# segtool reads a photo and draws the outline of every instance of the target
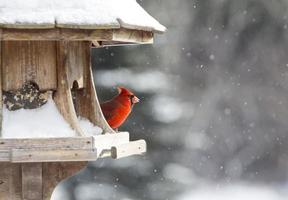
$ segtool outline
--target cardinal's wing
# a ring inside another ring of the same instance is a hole
[[[102,111],[102,112],[104,116],[107,121],[113,118],[116,113],[117,108],[117,104],[115,102],[111,101],[109,102],[107,102],[100,104]]]

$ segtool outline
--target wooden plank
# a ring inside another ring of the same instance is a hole
[[[111,157],[111,147],[114,146],[124,144],[129,142],[129,133],[127,132],[118,132],[120,133],[111,134],[107,134],[98,136],[94,136],[94,142],[93,140],[94,146],[97,150],[98,156],[102,158],[107,157]]]
[[[43,163],[43,200],[50,200],[53,191],[57,185],[58,184],[65,179],[73,175],[86,166],[87,162],[53,162],[51,163]]]
[[[22,185],[21,168],[21,164],[1,163],[0,164],[0,199],[3,200],[22,200]]]
[[[39,86],[40,90],[54,90],[57,88],[56,69],[56,43],[53,41],[4,41],[2,45],[3,51],[2,53],[3,57],[2,61],[3,81],[3,90],[7,91],[20,89],[26,81],[31,81],[35,82]]]
[[[111,40],[112,38],[113,33],[113,29],[99,29],[93,30],[75,29],[56,28],[52,29],[2,29],[2,36],[0,39],[5,40],[60,40],[81,40],[90,41],[94,40],[98,41],[105,40]]]
[[[23,200],[41,200],[42,198],[42,163],[24,163],[26,164],[22,164],[22,196]]]
[[[120,29],[96,29],[92,30],[82,29],[55,28],[54,29],[0,29],[0,33],[2,31],[2,35],[0,38],[2,40],[67,40],[72,41],[70,40],[101,41],[114,41],[135,43],[144,44],[149,44],[153,43],[153,39],[154,35],[153,32],[147,31],[135,30],[122,28]]]
[[[75,105],[76,113],[80,116],[90,120],[92,123],[98,126],[103,129],[104,133],[115,133],[115,132],[109,125],[105,119],[103,114],[101,110],[100,104],[97,96],[96,89],[94,83],[91,65],[91,54],[90,50],[91,44],[86,42],[85,44],[86,46],[85,50],[83,50],[84,54],[82,54],[83,58],[84,56],[86,60],[85,64],[83,61],[84,76],[86,81],[86,84],[83,89],[74,91],[75,97],[74,101]]]
[[[93,144],[94,148],[105,148],[109,149],[113,146],[121,144],[124,144],[129,142],[129,133],[127,132],[117,132],[119,133],[111,134],[107,134],[103,135],[93,136]]]
[[[0,162],[10,162],[10,158],[11,158],[10,154],[10,150],[0,150]]]
[[[6,150],[14,148],[22,149],[23,148],[51,148],[58,149],[56,148],[77,149],[92,149],[93,145],[93,140],[95,140],[91,137],[66,137],[62,138],[40,138],[20,139],[0,139],[0,150]]]
[[[77,29],[89,29],[93,30],[98,29],[115,29],[120,28],[120,24],[119,23],[107,24],[96,25],[88,24],[65,24],[58,23],[54,24],[46,23],[39,24],[27,23],[17,23],[13,24],[0,24],[1,29],[2,28],[13,29],[51,29],[55,28],[55,25],[58,28]]]
[[[117,145],[111,148],[111,157],[115,159],[117,159],[130,156],[133,155],[142,154],[146,152],[146,148],[147,149],[145,140],[138,140],[136,141],[130,142],[125,144]]]
[[[97,155],[96,150],[88,149],[35,149],[12,149],[11,154],[11,162],[13,163],[17,163],[38,162],[57,162],[63,161],[61,162],[68,161],[94,161],[97,159]]]
[[[1,28],[22,29],[48,29],[56,27],[55,26],[54,22],[53,24],[48,23],[38,24],[26,23],[28,24],[21,23],[5,24],[1,23],[0,26]]]
[[[153,32],[143,31],[136,30],[122,29],[115,29],[117,30],[113,30],[113,36],[112,41],[127,42],[131,43],[146,44],[152,44],[154,35]]]
[[[74,106],[72,96],[71,89],[69,85],[69,74],[68,70],[69,66],[69,59],[68,54],[69,42],[65,41],[61,41],[57,42],[57,74],[58,82],[57,91],[55,92],[54,99],[55,102],[57,107],[64,118],[77,133],[80,136],[85,136],[85,134],[81,128],[79,124],[78,120]]]
[[[93,29],[91,30],[100,29],[116,29],[120,28],[120,24],[118,23],[108,24],[96,25],[86,24],[88,25],[82,24],[66,24],[56,23],[56,27],[58,28],[62,28],[77,29]]]

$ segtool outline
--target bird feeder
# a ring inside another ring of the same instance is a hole
[[[80,1],[72,0],[53,1],[45,0],[29,0],[29,5],[22,0],[0,1],[0,120],[0,199],[23,199],[34,200],[49,199],[55,186],[62,180],[78,171],[85,166],[87,161],[93,161],[101,157],[111,157],[116,159],[133,155],[141,154],[146,151],[146,144],[144,140],[130,141],[128,132],[115,132],[108,124],[102,114],[96,92],[91,67],[91,47],[103,47],[113,45],[142,44],[152,44],[154,32],[162,33],[166,29],[147,13],[143,9],[135,0],[85,0]],[[75,133],[74,137],[67,137],[60,134],[55,137],[32,137],[28,135],[20,138],[12,136],[19,134],[12,131],[8,133],[9,137],[4,137],[2,123],[5,119],[4,111],[12,113],[19,109],[38,109],[45,105],[49,94],[64,120]],[[87,134],[79,122],[79,117],[85,118],[102,129],[103,133],[95,136]]]

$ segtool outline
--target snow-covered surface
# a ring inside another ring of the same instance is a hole
[[[82,117],[78,117],[78,119],[81,129],[83,130],[85,134],[93,136],[97,135],[101,135],[103,130],[100,127],[96,126],[87,119]]]
[[[272,188],[263,186],[245,185],[231,185],[229,186],[224,186],[216,187],[218,186],[201,188],[194,190],[192,190],[189,192],[180,196],[180,197],[176,198],[176,200],[212,200],[210,199],[217,200],[253,200],[257,199],[262,200],[282,200],[287,199],[287,193],[282,193]]]
[[[3,116],[2,133],[2,137],[7,138],[28,138],[51,137],[72,137],[76,135],[75,131],[71,129],[68,123],[67,123],[59,112],[53,100],[49,99],[47,103],[39,108],[35,109],[22,109],[14,111],[10,111],[3,105]]]
[[[39,108],[35,109],[22,109],[14,111],[10,111],[3,105],[3,111],[2,138],[28,138],[67,137],[74,137],[78,135],[76,133],[65,120],[58,110],[52,98],[50,98],[47,103]],[[84,118],[79,118],[79,123],[82,129],[88,136],[93,135],[91,136],[102,134],[102,129],[97,126],[95,126],[88,120]]]
[[[126,28],[153,31],[164,32],[166,28],[151,16],[134,0],[59,0],[0,0],[0,25],[12,25],[17,28],[34,27],[32,28],[57,27],[62,27],[91,29],[104,28],[118,28],[122,27]]]

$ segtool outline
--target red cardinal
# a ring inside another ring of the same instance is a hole
[[[119,94],[112,99],[103,103],[100,105],[103,113],[107,121],[111,128],[116,129],[123,124],[125,120],[126,120],[132,109],[134,104],[138,103],[140,101],[132,92],[127,89],[123,87],[117,87]]]

